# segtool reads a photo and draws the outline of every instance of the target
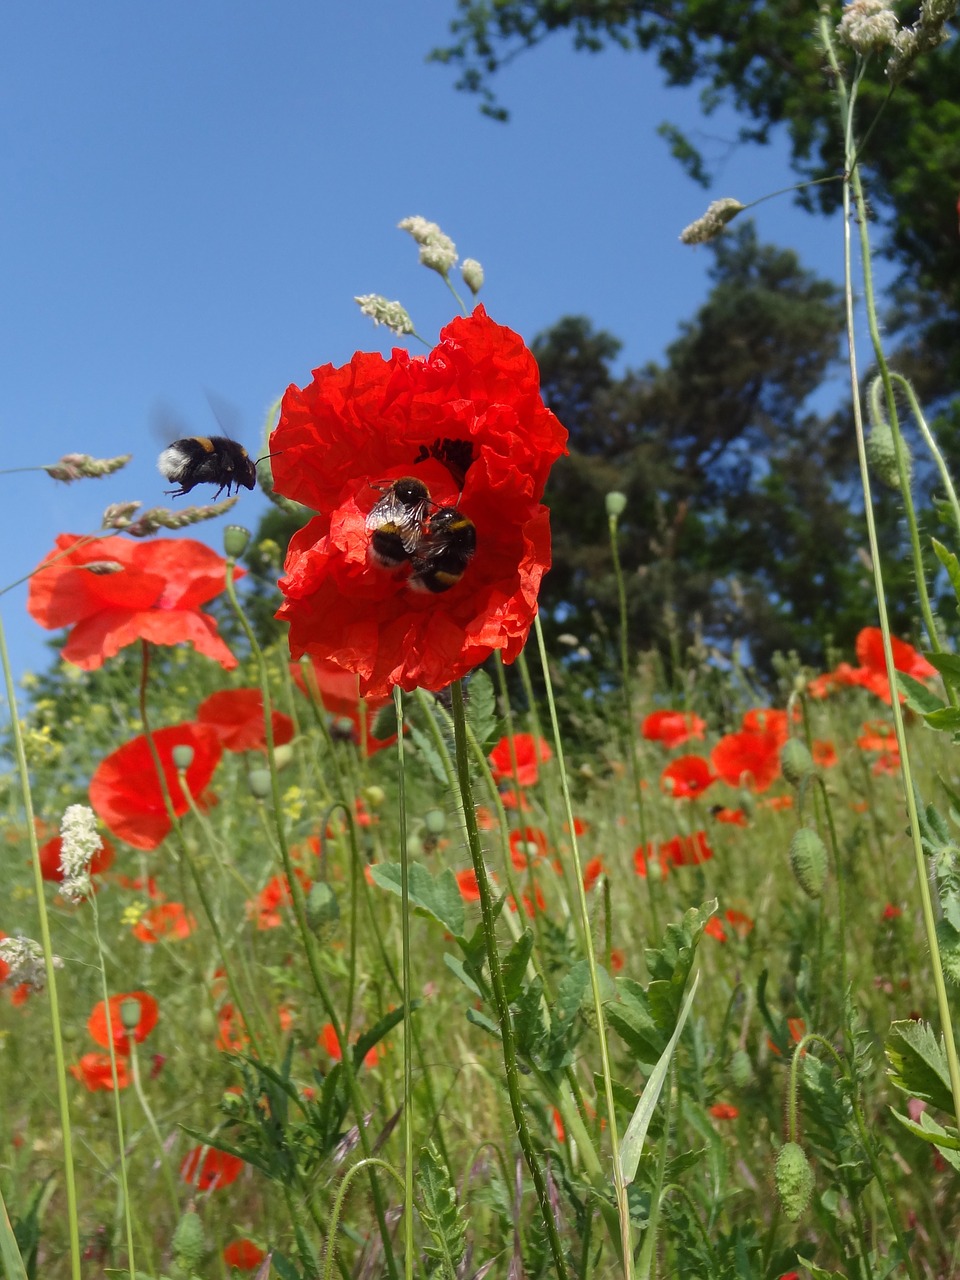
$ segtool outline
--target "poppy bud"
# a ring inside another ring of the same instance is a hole
[[[271,792],[271,780],[270,771],[265,768],[256,768],[249,771],[247,780],[250,792],[253,797],[260,800],[265,799]]]
[[[371,785],[363,789],[362,796],[369,809],[379,809],[385,802],[386,798],[386,794],[383,788],[377,785]]]
[[[440,809],[431,809],[424,816],[424,826],[430,835],[437,836],[443,833],[446,828],[446,814]]]
[[[783,775],[791,785],[798,786],[801,782],[812,774],[814,770],[814,762],[806,744],[797,738],[790,738],[784,744],[781,750],[781,768]]]
[[[791,842],[789,853],[791,866],[796,879],[807,896],[814,899],[819,898],[825,881],[827,868],[827,852],[822,840],[813,828],[801,827],[795,834]]]
[[[223,542],[225,554],[228,558],[235,560],[242,556],[250,541],[251,537],[251,532],[242,526],[230,524],[224,528]]]
[[[178,771],[184,771],[188,769],[193,762],[195,754],[194,748],[188,744],[177,744],[172,749],[171,756],[174,764]]]
[[[879,481],[887,487],[895,491],[900,490],[900,470],[897,457],[897,446],[892,429],[886,415],[882,377],[876,376],[870,384],[867,395],[867,404],[870,430],[866,440],[866,451],[868,462]],[[899,445],[908,485],[912,471],[912,456],[908,443],[900,434]]]
[[[178,1263],[185,1274],[192,1275],[197,1271],[203,1259],[205,1248],[203,1226],[200,1218],[194,1211],[188,1211],[181,1218],[175,1230],[172,1243],[173,1251]]]
[[[606,510],[608,517],[615,519],[622,515],[627,505],[627,498],[625,494],[619,491],[611,491],[606,494],[605,500]]]
[[[813,1190],[814,1180],[811,1168],[803,1149],[796,1142],[787,1142],[781,1148],[777,1158],[775,1169],[775,1178],[778,1194],[786,1217],[792,1222],[798,1221],[807,1207]]]
[[[312,931],[321,938],[333,930],[340,918],[339,904],[334,892],[325,881],[316,881],[311,887],[306,900],[306,916],[308,924]]]
[[[136,998],[127,998],[120,1002],[119,1009],[120,1021],[125,1031],[133,1031],[138,1027],[141,1017],[141,1004]]]

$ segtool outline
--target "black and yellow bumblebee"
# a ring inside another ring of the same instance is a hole
[[[432,503],[427,485],[415,477],[402,477],[388,486],[386,493],[373,507],[367,515],[365,525],[371,536],[369,547],[370,558],[382,568],[393,570],[407,563],[413,555],[424,533],[426,522]]]
[[[206,483],[218,485],[215,501],[225,489],[229,497],[232,488],[246,487],[251,490],[255,487],[257,479],[256,463],[250,458],[245,448],[232,439],[222,436],[195,436],[180,439],[168,446],[158,457],[158,467],[165,479],[180,487],[167,493],[171,497],[186,496],[197,484]]]
[[[441,507],[430,516],[424,533],[411,557],[411,571],[409,586],[414,590],[441,593],[455,586],[463,576],[476,550],[476,528],[472,521],[456,507]]]

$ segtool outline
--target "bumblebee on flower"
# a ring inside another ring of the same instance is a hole
[[[318,513],[291,541],[281,586],[285,599],[278,616],[290,622],[291,655],[330,659],[360,676],[361,693],[382,695],[392,687],[438,689],[460,677],[499,648],[508,662],[518,655],[533,619],[540,582],[550,563],[549,517],[541,499],[551,465],[565,451],[566,431],[542,402],[536,361],[517,334],[493,322],[479,305],[471,316],[451,322],[426,358],[396,348],[388,360],[375,353],[357,353],[347,366],[317,368],[310,386],[288,388],[272,440],[275,489]]]

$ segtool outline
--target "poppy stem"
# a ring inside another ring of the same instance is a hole
[[[81,1280],[81,1255],[79,1235],[78,1209],[66,1072],[52,944],[31,792],[30,779],[17,705],[16,692],[2,620],[0,616],[0,662],[3,668],[12,737],[24,808],[27,836],[30,846],[42,948],[44,956],[47,994],[49,1004],[63,1150],[63,1166],[71,1260],[71,1273],[73,1280]]]
[[[135,1036],[129,1034],[131,1072],[134,1090],[148,1125],[157,1144],[160,1162],[174,1214],[174,1224],[180,1219],[180,1201],[176,1182],[170,1165],[169,1154],[155,1117],[143,1090]]]
[[[401,876],[401,946],[403,1029],[403,1124],[404,1146],[404,1271],[406,1280],[413,1280],[415,1263],[413,1210],[414,1205],[413,1104],[413,1030],[412,1026],[409,903],[409,866],[408,862],[405,758],[403,734],[403,712],[402,693],[399,686],[394,686],[393,694],[398,730],[397,739],[398,761],[398,830]]]
[[[520,1073],[512,1021],[504,984],[496,935],[496,916],[476,820],[469,763],[462,683],[458,679],[451,686],[456,768],[468,841],[479,893],[485,945],[491,984],[500,1031],[506,1084],[517,1135],[526,1163],[532,1177],[558,1280],[569,1280],[569,1274],[543,1171],[535,1153],[527,1124],[520,1082]]]

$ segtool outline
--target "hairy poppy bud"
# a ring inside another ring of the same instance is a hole
[[[817,832],[808,827],[801,827],[795,834],[791,842],[789,853],[791,868],[801,888],[812,899],[819,898],[825,881],[827,868],[827,851]]]
[[[796,1142],[787,1142],[781,1148],[777,1158],[775,1169],[775,1178],[778,1194],[786,1217],[792,1222],[798,1221],[807,1207],[813,1190],[814,1182],[812,1170],[803,1149]]]
[[[205,1250],[203,1226],[200,1218],[194,1211],[188,1211],[181,1218],[175,1230],[172,1243],[174,1254],[182,1270],[188,1275],[194,1274],[202,1262]]]
[[[781,768],[783,775],[791,785],[797,786],[814,772],[814,762],[806,744],[797,738],[790,738],[784,744],[781,750]]]
[[[332,932],[340,918],[340,909],[335,893],[325,881],[316,881],[310,888],[306,901],[306,916],[308,924],[312,931],[322,939]]]

